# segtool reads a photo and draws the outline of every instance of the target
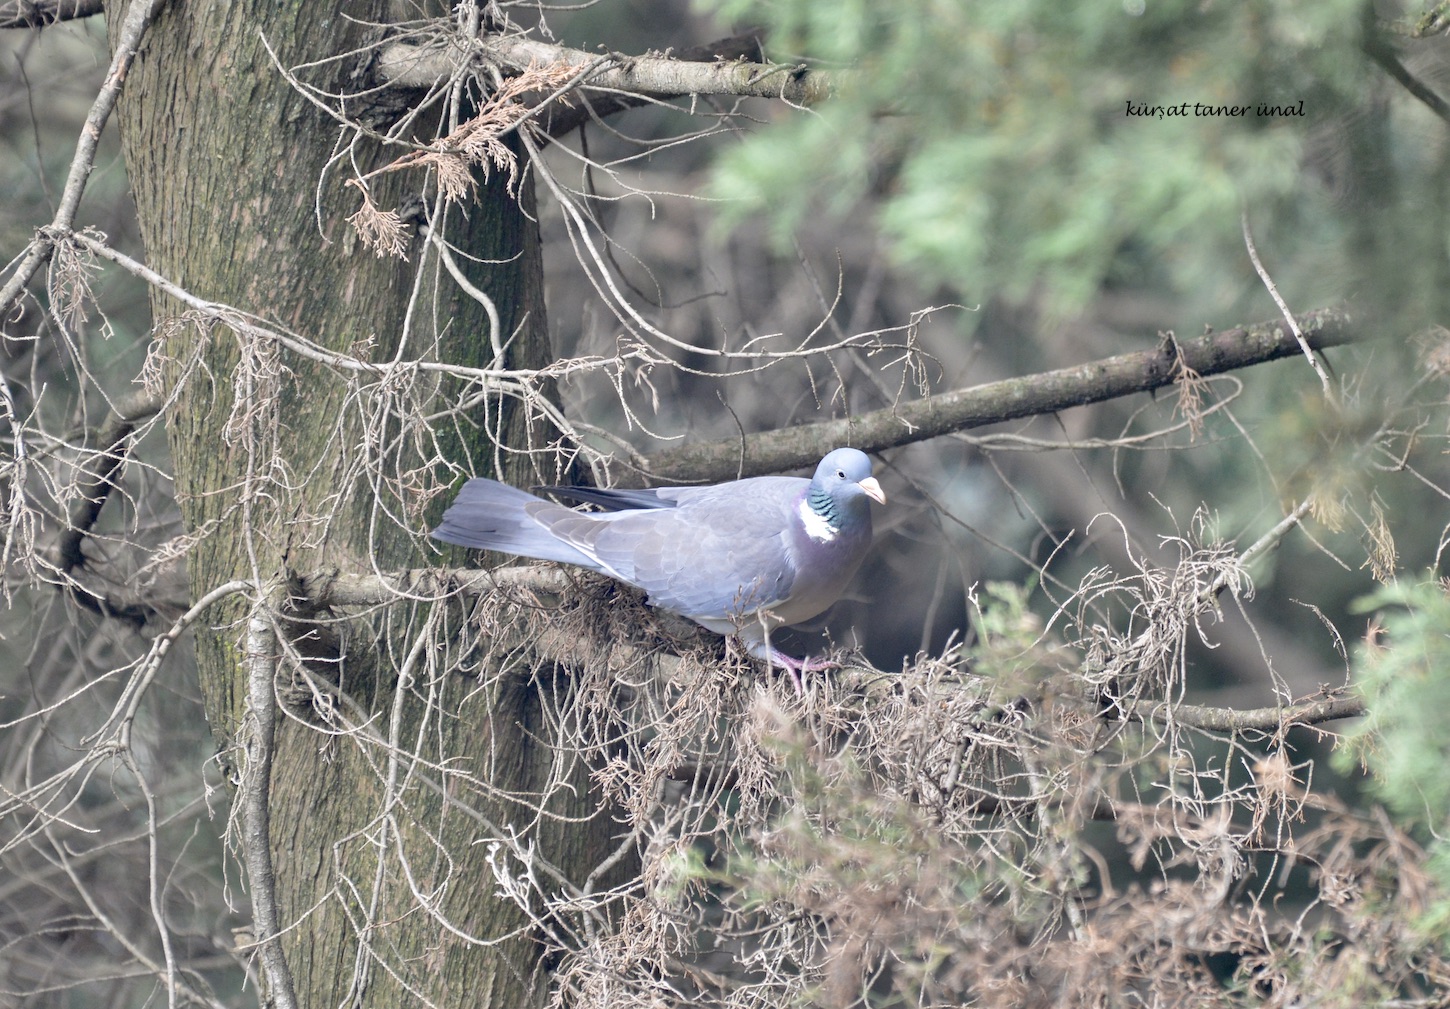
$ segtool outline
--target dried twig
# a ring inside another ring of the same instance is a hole
[[[1328,375],[1293,315],[1261,261],[1250,230],[1247,209],[1241,213],[1241,226],[1246,247],[1254,267],[1266,289],[1277,306],[1300,348],[1321,382],[1325,397],[1332,403],[1337,403]]]

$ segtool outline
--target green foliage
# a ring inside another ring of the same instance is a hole
[[[1395,584],[1359,602],[1361,611],[1377,611],[1375,627],[1358,649],[1355,666],[1356,680],[1367,701],[1369,712],[1336,753],[1336,760],[1343,771],[1360,764],[1371,772],[1373,791],[1401,821],[1425,830],[1431,840],[1425,870],[1439,887],[1415,917],[1420,932],[1450,949],[1450,835],[1450,776],[1445,769],[1450,747],[1450,726],[1444,715],[1450,708],[1450,594],[1445,583],[1432,579],[1416,584]]]
[[[969,598],[971,623],[974,639],[964,651],[963,663],[989,685],[992,698],[999,703],[1008,702],[1025,694],[1035,695],[1047,682],[1068,676],[1081,658],[1044,633],[1042,620],[1029,606],[1035,584],[1019,585],[1007,582],[988,582],[978,591],[974,589]]]
[[[1322,170],[1308,171],[1327,132],[1342,134],[1363,110],[1374,71],[1361,50],[1361,4],[1350,0],[1205,4],[1194,2],[1112,3],[971,4],[913,0],[890,4],[838,3],[833,0],[702,0],[727,17],[764,23],[780,60],[802,53],[844,72],[840,97],[763,131],[721,157],[713,186],[734,219],[765,211],[782,239],[821,209],[845,218],[871,212],[899,259],[928,281],[953,286],[968,299],[1039,294],[1056,310],[1080,309],[1107,282],[1137,281],[1190,294],[1248,270],[1239,229],[1240,208],[1249,207],[1261,236],[1289,227],[1317,232],[1300,250],[1305,276],[1342,275],[1356,229],[1327,222],[1334,201]],[[1194,105],[1249,107],[1245,116],[1194,115]],[[1353,148],[1372,162],[1384,157],[1391,136]],[[1259,116],[1258,105],[1295,106],[1303,100],[1303,116]],[[1128,104],[1164,108],[1163,115],[1127,116]]]
[[[791,797],[769,824],[730,854],[723,870],[709,876],[726,897],[733,928],[749,934],[779,915],[811,917],[822,923],[823,959],[843,965],[837,974],[877,974],[875,998],[842,999],[829,974],[807,990],[802,1004],[901,1005],[944,1004],[937,988],[960,992],[964,980],[951,968],[967,947],[982,947],[991,934],[1033,933],[1059,912],[1022,866],[1033,862],[1021,838],[1006,830],[996,834],[994,844],[962,846],[918,803],[883,786],[878,776],[849,748],[828,756],[811,747],[802,733],[790,728],[774,744],[779,771]]]
[[[1358,648],[1355,665],[1355,680],[1366,697],[1369,713],[1335,755],[1342,770],[1361,763],[1372,773],[1375,792],[1399,818],[1441,832],[1450,820],[1450,774],[1446,774],[1446,757],[1450,750],[1450,725],[1444,714],[1450,710],[1450,594],[1443,583],[1431,580],[1413,585],[1402,583],[1389,586],[1359,602],[1360,612],[1377,611],[1376,628]],[[1450,869],[1442,857],[1441,868]]]
[[[1052,819],[1051,844],[1033,836],[1047,821],[1025,827],[1003,820],[979,837],[976,816],[1000,794],[978,789],[981,771],[962,770],[962,792],[934,800],[897,788],[901,761],[862,737],[823,747],[821,733],[810,729],[785,716],[761,739],[778,794],[790,798],[771,805],[758,828],[737,834],[718,867],[681,857],[675,864],[695,875],[673,883],[672,894],[707,884],[725,901],[731,926],[747,936],[772,927],[771,921],[809,916],[822,923],[823,958],[846,966],[825,974],[821,989],[807,989],[810,1003],[846,1004],[830,978],[857,970],[877,977],[871,996],[851,1005],[941,1004],[977,983],[967,950],[979,951],[1008,936],[1043,934],[1062,913],[1060,889],[1075,890],[1087,881],[1087,863],[1075,853],[1075,832],[1082,826],[1072,814]],[[1027,689],[1042,690],[1042,680],[1062,663],[1027,604],[1030,588],[994,582],[973,598],[973,641],[962,648],[961,662],[973,675],[953,688],[954,701],[975,705],[981,719],[966,766],[983,759],[1012,784],[1006,793],[1027,787],[1014,758],[992,747],[993,735],[1020,740],[1022,715],[1011,713],[1002,701]],[[1032,764],[1049,778],[1056,760],[1079,764],[1075,755],[1043,745]],[[917,750],[907,763],[922,761],[928,753]]]

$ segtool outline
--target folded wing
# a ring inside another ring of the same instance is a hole
[[[808,481],[783,478],[759,478],[706,488],[665,488],[677,498],[657,506],[623,505],[625,510],[600,514],[578,513],[540,502],[526,506],[530,516],[553,537],[590,559],[589,567],[606,572],[647,591],[652,604],[685,615],[718,630],[728,630],[733,616],[769,607],[788,597],[795,575],[786,540],[791,508]]]

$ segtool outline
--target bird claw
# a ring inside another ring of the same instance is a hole
[[[797,659],[775,649],[770,649],[766,659],[770,665],[786,669],[789,673],[798,694],[804,694],[802,674],[812,673],[841,668],[841,664],[835,660],[820,658],[809,658]]]

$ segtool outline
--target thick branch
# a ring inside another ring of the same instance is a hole
[[[293,604],[314,612],[341,606],[375,606],[394,602],[401,597],[430,598],[453,592],[477,596],[496,589],[527,589],[552,594],[567,589],[569,578],[561,568],[544,566],[517,566],[490,570],[468,569],[416,569],[381,576],[322,573],[298,577],[290,590]],[[1104,715],[1143,722],[1171,720],[1179,726],[1216,732],[1273,731],[1292,725],[1311,725],[1366,714],[1363,698],[1348,693],[1331,693],[1280,706],[1242,709],[1139,700],[1124,711],[1110,708]],[[516,642],[528,646],[541,657],[569,668],[596,662],[611,668],[638,667],[646,655],[644,648],[622,641],[586,642],[577,635],[534,626]],[[879,694],[897,689],[898,677],[853,658],[838,673],[865,694]],[[677,676],[683,664],[679,656],[657,651],[653,658],[665,679]]]
[[[539,121],[545,133],[553,137],[563,136],[589,121],[604,118],[625,110],[650,104],[657,100],[652,97],[610,92],[587,95],[581,92],[574,97],[572,106],[555,101],[541,115]],[[762,46],[760,29],[752,30],[699,46],[669,52],[673,59],[688,62],[746,61],[757,64],[762,62]]]
[[[55,548],[56,563],[62,573],[68,574],[86,563],[80,545],[94,525],[115,484],[115,476],[125,458],[128,443],[137,426],[145,420],[155,415],[161,406],[161,399],[147,392],[139,392],[120,401],[88,443],[94,447],[95,454],[90,463],[84,466],[76,487],[76,493],[69,506],[66,526],[58,536]]]
[[[1158,347],[1043,373],[997,381],[843,419],[800,425],[723,441],[689,444],[659,452],[646,459],[645,468],[651,477],[666,481],[715,481],[813,466],[828,449],[849,444],[870,453],[950,433],[1104,401],[1172,385],[1177,375],[1177,354],[1185,365],[1204,377],[1303,353],[1296,339],[1279,320],[1220,332],[1185,341],[1159,343]],[[1341,309],[1325,309],[1305,314],[1298,321],[1308,345],[1317,350],[1354,341],[1361,335],[1350,328],[1350,316]]]
[[[1215,732],[1262,731],[1273,732],[1292,725],[1314,725],[1338,719],[1362,716],[1367,711],[1363,698],[1357,695],[1336,693],[1328,696],[1300,701],[1289,705],[1251,709],[1239,709],[1180,704],[1171,706],[1163,702],[1137,701],[1130,710],[1129,717],[1137,721],[1171,721],[1183,726]]]
[[[400,598],[433,599],[455,593],[477,595],[498,589],[527,589],[543,592],[558,592],[567,587],[568,579],[562,568],[542,566],[516,566],[494,569],[459,569],[437,568],[414,569],[380,575],[349,574],[336,572],[309,573],[295,577],[289,591],[293,606],[305,611],[317,612],[339,606],[376,606],[395,602]]]
[[[7,0],[0,3],[0,28],[38,28],[61,22],[89,17],[103,12],[103,0]]]
[[[533,66],[566,65],[581,72],[593,68],[581,85],[661,98],[701,95],[777,98],[795,105],[813,105],[829,97],[839,81],[832,75],[804,67],[743,62],[692,62],[664,56],[631,56],[591,53],[517,36],[486,35],[478,39],[475,47],[467,50],[454,46],[417,46],[399,43],[384,48],[378,56],[378,70],[386,80],[403,87],[430,87],[448,79],[455,70],[480,60],[519,72]]]
[[[243,848],[252,900],[256,939],[270,999],[278,1009],[295,1009],[298,1005],[291,970],[280,942],[281,922],[270,842],[270,803],[276,720],[275,680],[279,651],[271,616],[265,609],[265,598],[256,602],[247,627],[246,658],[250,731],[244,735],[245,762],[238,789]]]

